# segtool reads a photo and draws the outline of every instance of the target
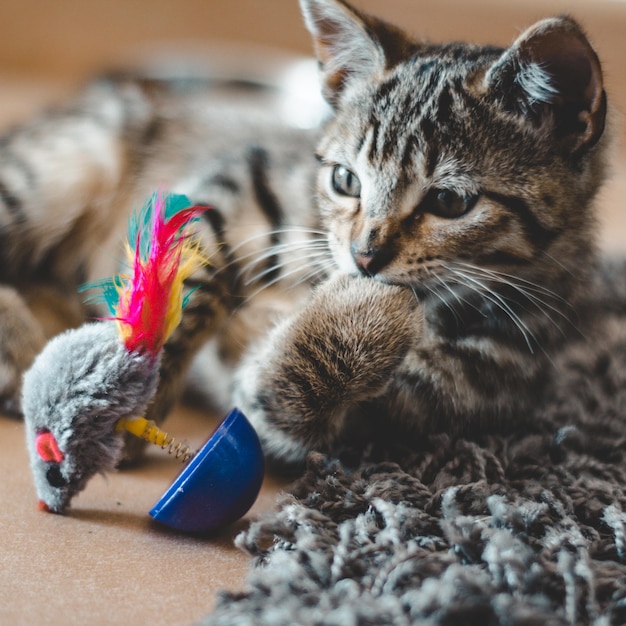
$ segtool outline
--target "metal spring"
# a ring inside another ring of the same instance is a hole
[[[142,438],[156,445],[159,445],[163,450],[167,450],[168,454],[172,455],[183,463],[188,461],[196,454],[190,447],[181,441],[177,441],[175,437],[170,437],[168,433],[162,430],[152,421],[146,421],[144,430],[139,434]]]
[[[135,436],[143,439],[166,450],[177,459],[184,463],[188,461],[195,456],[195,452],[187,445],[182,442],[177,442],[175,437],[170,437],[168,433],[160,429],[155,422],[140,416],[123,417],[118,420],[115,427],[117,432],[127,431]]]
[[[168,451],[168,454],[172,455],[183,463],[185,463],[191,459],[195,454],[189,446],[179,441],[177,442],[175,436],[169,439],[167,433],[165,436],[165,440],[161,448]]]

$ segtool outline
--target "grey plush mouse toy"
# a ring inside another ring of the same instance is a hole
[[[23,409],[26,419],[26,435],[32,469],[41,508],[55,512],[63,512],[74,495],[81,491],[94,474],[113,469],[122,456],[123,436],[116,429],[116,423],[122,416],[143,415],[158,385],[159,359],[147,352],[129,352],[119,338],[115,322],[105,321],[85,325],[62,334],[51,340],[25,375],[23,386]]]
[[[189,226],[206,207],[192,206],[184,196],[162,197],[156,194],[131,223],[128,249],[132,270],[129,276],[118,276],[100,285],[111,314],[111,319],[86,324],[76,329],[65,332],[50,341],[24,376],[22,405],[25,419],[27,444],[37,492],[42,510],[61,513],[68,507],[72,498],[83,489],[93,475],[112,469],[122,458],[123,430],[120,425],[137,422],[141,433],[148,423],[142,416],[157,390],[162,346],[179,322],[184,304],[183,282],[206,261],[189,235]]]

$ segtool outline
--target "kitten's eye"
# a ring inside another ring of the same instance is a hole
[[[441,189],[431,189],[427,194],[422,204],[424,211],[431,213],[440,217],[452,219],[463,215],[472,209],[478,198],[477,194],[461,195],[451,190]]]
[[[361,185],[359,179],[354,173],[344,166],[340,165],[335,165],[332,171],[332,186],[335,192],[341,195],[356,198],[360,197],[361,191]]]

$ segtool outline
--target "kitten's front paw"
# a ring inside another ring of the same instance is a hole
[[[328,448],[340,433],[347,413],[358,403],[383,393],[393,373],[402,361],[410,345],[418,339],[421,331],[421,313],[411,291],[400,287],[385,285],[366,278],[339,276],[320,286],[305,309],[275,328],[262,345],[251,351],[238,373],[235,394],[236,403],[249,417],[259,433],[268,454],[288,461],[301,461],[309,450]]]
[[[43,347],[45,343],[45,336],[39,323],[20,296],[12,287],[0,286],[0,412],[18,415],[21,411],[21,382],[23,374]]]

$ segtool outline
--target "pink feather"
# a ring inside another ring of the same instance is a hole
[[[162,196],[156,195],[152,212],[148,217],[152,229],[148,232],[139,227],[135,243],[132,275],[129,281],[123,284],[115,317],[119,324],[123,342],[129,351],[149,352],[156,357],[173,329],[172,320],[178,321],[182,307],[182,281],[206,262],[194,244],[189,245],[185,230],[189,223],[210,207],[194,206],[180,210],[166,220],[165,215],[165,203]],[[191,263],[181,263],[183,256],[194,257]]]

